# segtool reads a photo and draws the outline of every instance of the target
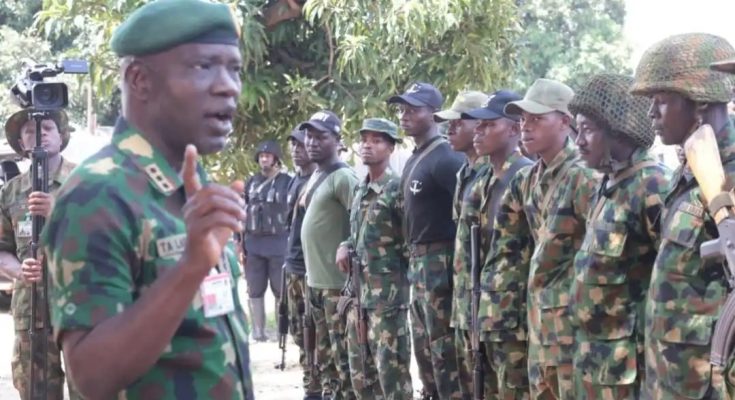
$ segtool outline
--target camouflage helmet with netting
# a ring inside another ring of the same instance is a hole
[[[631,76],[615,74],[599,74],[591,77],[575,94],[569,105],[569,109],[575,116],[580,113],[592,119],[613,135],[621,135],[629,138],[638,145],[644,148],[648,148],[653,144],[655,136],[650,119],[647,114],[651,101],[645,97],[630,94],[630,88],[634,80]]]
[[[636,69],[635,80],[631,90],[633,94],[648,96],[660,91],[671,91],[679,93],[694,101],[708,103],[720,103],[727,102],[731,99],[732,82],[730,77],[726,74],[709,68],[711,63],[726,60],[735,56],[735,49],[724,39],[715,35],[700,33],[690,33],[671,36],[651,46],[643,55]]]

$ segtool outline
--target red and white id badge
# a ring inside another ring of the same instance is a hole
[[[212,274],[206,277],[203,282],[200,289],[205,317],[217,317],[234,311],[234,302],[232,288],[232,281],[229,273]]]

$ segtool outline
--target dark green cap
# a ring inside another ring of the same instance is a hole
[[[382,118],[369,118],[364,120],[361,128],[359,132],[361,133],[369,131],[384,133],[397,143],[401,143],[402,139],[398,135],[398,127],[392,122],[386,119]]]
[[[186,43],[201,43],[238,45],[240,33],[233,12],[227,5],[203,0],[155,0],[141,7],[132,13],[114,32],[111,42],[111,48],[119,56],[137,56],[158,53]]]

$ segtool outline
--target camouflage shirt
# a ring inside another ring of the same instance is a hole
[[[487,157],[482,157],[477,159],[471,169],[467,163],[457,172],[457,186],[454,198],[454,217],[457,228],[457,233],[455,239],[455,251],[453,261],[454,272],[453,279],[452,314],[450,326],[466,330],[470,328],[469,321],[471,302],[471,226],[479,223],[482,202],[484,197],[482,184],[490,175],[491,166]]]
[[[661,226],[662,241],[655,261],[646,303],[646,349],[653,349],[646,352],[647,376],[650,386],[655,380],[657,387],[653,390],[658,394],[661,388],[687,398],[702,398],[711,388],[710,346],[714,327],[729,290],[724,266],[721,260],[705,260],[700,257],[700,244],[718,237],[716,225],[703,204],[701,191],[688,165],[684,164],[676,172],[672,181],[673,191],[666,197]],[[716,136],[726,178],[731,181],[735,178],[735,129],[731,120]]]
[[[625,385],[641,379],[643,345],[644,305],[650,277],[660,238],[660,216],[664,198],[670,187],[671,170],[655,160],[647,150],[639,149],[634,152],[629,162],[604,177],[594,201],[595,205],[588,221],[584,241],[574,260],[575,278],[572,289],[572,307],[579,349],[575,358],[575,368],[585,380],[597,385]]]
[[[133,305],[161,272],[175,267],[184,247],[186,230],[182,210],[185,200],[183,182],[178,174],[163,157],[144,137],[120,120],[110,144],[85,161],[73,172],[60,192],[52,215],[44,231],[44,241],[49,259],[49,269],[53,284],[51,294],[51,316],[56,338],[64,330],[89,330]],[[131,399],[173,399],[178,398],[235,399],[252,398],[252,387],[249,369],[248,330],[244,312],[238,298],[237,285],[241,272],[231,242],[225,249],[218,271],[231,274],[235,311],[219,317],[205,318],[203,310],[201,295],[197,293],[180,326],[156,363],[121,393],[118,398]],[[201,168],[199,174],[203,184],[208,179]]]
[[[32,182],[31,171],[29,170],[12,179],[5,185],[0,193],[0,250],[13,254],[21,261],[31,257],[31,239],[32,229],[31,216],[27,207],[28,197],[32,191]],[[16,330],[28,330],[30,326],[32,286],[20,280],[16,280],[14,286],[11,307]],[[55,193],[67,178],[76,165],[66,160],[62,159],[60,166],[52,175],[48,185],[49,193]],[[40,307],[37,314],[36,324],[39,328],[45,319],[45,312],[46,307]],[[47,304],[41,285],[37,285],[36,291],[39,304]]]
[[[405,309],[409,301],[408,266],[408,252],[402,228],[403,208],[400,198],[400,177],[389,169],[376,182],[369,182],[367,177],[356,187],[350,214],[350,238],[347,243],[354,245],[358,259],[362,265],[361,284],[361,303],[364,308],[380,311],[388,311],[400,308]]]
[[[597,175],[590,169],[584,167],[576,154],[576,148],[568,138],[565,146],[547,166],[541,159],[531,167],[520,171],[511,181],[499,208],[494,227],[495,242],[483,268],[482,277],[484,302],[483,307],[489,319],[482,324],[492,330],[513,330],[519,327],[526,310],[522,305],[528,289],[528,323],[529,357],[531,361],[554,366],[561,360],[568,362],[572,356],[559,350],[559,346],[573,344],[573,334],[568,313],[569,293],[573,276],[573,259],[583,240],[586,220],[598,181]],[[521,334],[514,334],[520,340]]]
[[[519,152],[515,152],[509,156],[501,168],[502,174],[496,173],[491,164],[478,175],[471,188],[471,200],[467,214],[474,216],[473,222],[480,225],[480,268],[484,269],[486,259],[488,255],[492,240],[493,221],[490,220],[491,195],[495,185],[500,184],[502,178],[512,165],[524,156]],[[498,313],[503,297],[498,297],[499,293],[488,290],[482,290],[478,307],[478,319],[480,328],[483,332],[483,340],[494,341],[517,339],[521,340],[525,339],[526,323],[525,313],[521,313],[519,321],[513,321],[509,324],[503,324],[504,318]],[[471,299],[471,270],[469,266],[465,271],[459,272],[455,269],[454,283],[455,297],[453,312],[454,322],[460,329],[470,329]],[[519,309],[525,310],[526,298],[522,298]],[[526,246],[525,251],[529,252],[530,248]],[[512,307],[517,313],[519,308]],[[470,246],[468,237],[467,248]],[[506,279],[515,279],[510,276]],[[521,287],[526,288],[524,283]]]

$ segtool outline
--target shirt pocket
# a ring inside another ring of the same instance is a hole
[[[630,265],[626,263],[622,257],[627,239],[627,229],[621,224],[599,223],[589,229],[583,246],[575,262],[580,270],[581,278],[575,291],[575,312],[577,316],[584,315],[589,317],[576,319],[584,330],[587,337],[592,340],[612,340],[630,337],[633,333],[637,316],[631,303],[628,281]]]
[[[650,335],[656,347],[652,352],[655,358],[655,371],[661,384],[683,397],[691,399],[700,399],[704,398],[711,386],[711,367],[709,359],[711,338],[715,321],[715,317],[708,315],[678,315],[656,316],[653,321]]]
[[[591,343],[589,349],[581,354],[575,361],[575,370],[581,371],[583,380],[597,386],[607,386],[630,385],[635,382],[638,374],[638,358],[636,341],[627,339],[621,339],[595,343]]]
[[[672,211],[672,215],[667,218],[667,224],[664,228],[663,236],[665,240],[687,248],[693,248],[697,242],[699,236],[704,225],[704,211],[702,207],[696,204],[683,201]]]
[[[511,331],[519,328],[525,311],[525,307],[523,307],[522,297],[525,296],[525,291],[517,290],[510,290],[507,288],[487,286],[483,286],[480,296],[478,310],[478,321],[479,325],[483,331]]]
[[[568,345],[573,343],[573,334],[569,310],[570,300],[570,294],[569,281],[562,284],[558,284],[541,290],[539,297],[539,307],[540,321],[539,338],[542,345]]]

